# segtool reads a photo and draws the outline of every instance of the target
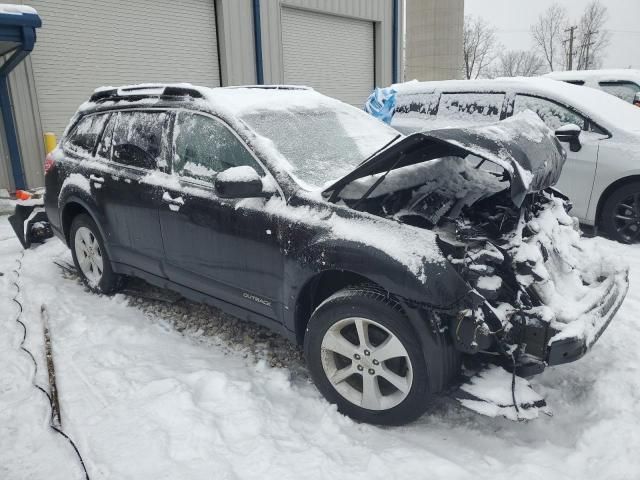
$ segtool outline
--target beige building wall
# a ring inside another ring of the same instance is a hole
[[[404,80],[416,79],[424,81],[435,80],[457,79],[462,77],[464,4],[464,0],[406,0],[406,40]]]

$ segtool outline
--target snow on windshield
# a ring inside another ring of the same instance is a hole
[[[346,174],[366,158],[397,136],[397,132],[378,120],[358,109],[310,90],[221,89],[215,92],[216,97],[224,97],[231,111],[245,122],[254,132],[265,140],[269,140],[271,145],[286,161],[287,171],[304,184],[319,187]]]

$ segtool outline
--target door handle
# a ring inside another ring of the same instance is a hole
[[[91,174],[89,177],[90,181],[100,184],[103,184],[104,182],[104,178]]]
[[[162,198],[163,202],[169,204],[169,208],[173,211],[178,211],[183,204],[184,206],[184,201],[182,197],[180,196],[173,198],[169,193],[165,191],[163,194]]]

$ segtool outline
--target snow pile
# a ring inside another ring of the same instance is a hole
[[[474,411],[490,417],[502,416],[514,421],[525,420],[532,420],[538,418],[540,411],[547,414],[551,413],[550,409],[545,407],[541,409],[535,408],[520,408],[517,412],[512,401],[514,396],[519,405],[532,406],[543,400],[541,396],[535,392],[527,380],[515,376],[515,387],[513,393],[511,388],[513,375],[500,366],[490,366],[472,377],[468,383],[461,386],[461,390],[481,400],[469,399],[460,399],[461,404]]]
[[[48,305],[64,427],[78,444],[92,479],[215,478],[318,480],[325,478],[358,479],[422,478],[427,471],[434,478],[511,480],[515,478],[561,480],[588,478],[634,479],[640,469],[640,435],[636,426],[640,413],[640,363],[636,347],[640,340],[635,313],[640,307],[640,291],[633,291],[605,334],[582,361],[548,370],[533,380],[534,388],[544,394],[555,415],[520,424],[499,418],[487,418],[467,411],[452,400],[439,402],[429,415],[404,428],[381,428],[353,423],[324,401],[303,373],[304,365],[293,361],[288,368],[269,368],[267,354],[251,357],[243,345],[241,329],[234,344],[224,343],[218,331],[228,324],[212,315],[210,325],[193,323],[196,309],[185,313],[183,307],[164,304],[152,310],[126,296],[102,297],[89,293],[74,279],[64,278],[53,261],[70,261],[69,252],[54,238],[46,244],[25,253],[21,285],[31,349],[39,360],[44,358],[39,337],[39,307],[43,302]],[[17,347],[22,333],[7,313],[15,313],[8,278],[20,249],[5,218],[0,218],[0,293],[0,321],[4,335],[0,335],[0,475],[5,479],[70,480],[83,478],[72,450],[64,440],[45,428],[49,408],[43,396],[29,386],[30,362]],[[631,262],[635,279],[640,273],[640,247],[619,245],[600,239],[587,240]],[[174,328],[173,317],[191,328]],[[235,329],[246,324],[236,321]]]
[[[228,182],[240,182],[259,181],[260,178],[255,169],[249,166],[240,166],[236,167],[232,167],[225,170],[217,175],[217,179],[221,181]]]
[[[562,199],[548,195],[549,204],[526,224],[522,220],[506,247],[518,271],[518,264],[531,266],[531,274],[517,274],[517,281],[525,288],[530,287],[538,294],[544,306],[538,308],[540,316],[550,320],[553,327],[560,331],[550,341],[573,337],[585,339],[588,346],[594,342],[603,327],[611,319],[601,308],[616,308],[623,299],[627,288],[628,268],[622,259],[616,258],[593,243],[586,243],[575,226],[574,219],[566,213]],[[522,233],[525,228],[534,234],[524,238]]]

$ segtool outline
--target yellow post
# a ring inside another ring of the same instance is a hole
[[[48,133],[44,133],[44,142],[46,153],[47,154],[48,154],[56,148],[57,144],[57,139],[55,134],[50,132],[46,132]]]

